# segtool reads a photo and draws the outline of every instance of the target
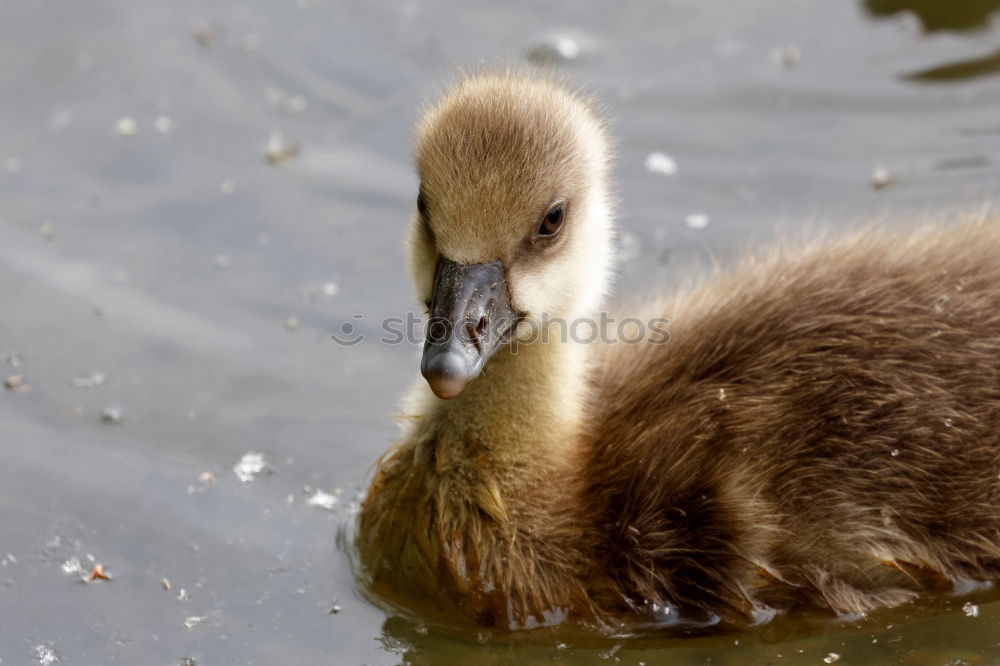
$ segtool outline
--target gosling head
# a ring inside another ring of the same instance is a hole
[[[430,316],[421,369],[436,396],[447,399],[458,395],[502,346],[521,331],[538,331],[547,321],[590,316],[596,311],[606,289],[611,253],[611,222],[605,183],[608,155],[604,128],[584,98],[552,81],[503,73],[465,78],[424,114],[417,131],[416,162],[421,184],[410,228],[411,269],[420,297],[427,305]]]

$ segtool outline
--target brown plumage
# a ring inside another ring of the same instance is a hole
[[[406,406],[402,441],[382,458],[362,510],[356,542],[372,589],[397,605],[492,627],[523,628],[575,618],[598,622],[684,626],[755,622],[795,608],[855,615],[904,602],[962,580],[991,581],[1000,570],[1000,223],[985,216],[926,228],[864,231],[806,245],[787,245],[765,252],[647,309],[670,320],[667,344],[586,344],[528,339],[528,332],[552,328],[544,317],[596,317],[609,272],[611,218],[605,189],[605,132],[584,98],[548,80],[499,73],[464,79],[428,112],[417,137],[423,200],[410,234],[413,273],[421,301],[434,299],[434,276],[446,259],[464,265],[501,260],[522,343],[497,349],[481,374],[453,400],[440,400],[418,383]],[[553,200],[568,202],[567,217],[555,241],[534,232]]]

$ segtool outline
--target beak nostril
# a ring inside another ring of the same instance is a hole
[[[476,326],[476,331],[478,335],[482,335],[485,331],[487,327],[488,323],[487,317],[483,316],[479,320]]]

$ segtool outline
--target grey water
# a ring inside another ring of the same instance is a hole
[[[700,264],[725,263],[748,247],[774,238],[865,224],[905,224],[978,210],[1000,199],[1000,2],[763,0],[695,2],[336,2],[332,0],[175,0],[171,2],[0,0],[0,378],[11,386],[0,391],[0,664],[128,664],[521,664],[1000,664],[1000,604],[984,597],[946,599],[933,609],[906,608],[863,620],[819,623],[683,641],[627,641],[603,637],[457,637],[385,613],[359,596],[338,531],[344,531],[376,458],[393,442],[396,399],[417,374],[418,346],[379,344],[379,322],[417,308],[407,281],[401,235],[417,191],[409,156],[412,122],[454,67],[539,61],[592,90],[609,112],[616,136],[621,265],[615,299],[667,290]],[[365,334],[356,345],[338,345],[332,334]],[[99,562],[111,580],[85,581]]]

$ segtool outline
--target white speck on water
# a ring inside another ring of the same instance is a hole
[[[802,56],[800,47],[793,45],[771,48],[770,59],[775,65],[779,65],[787,67],[791,67],[801,61]]]
[[[640,252],[640,246],[639,237],[634,233],[625,229],[619,229],[615,235],[616,241],[617,257],[619,262],[626,263],[637,257]]]
[[[178,591],[177,599],[180,601],[185,601],[189,599],[188,593],[187,593],[185,588],[180,588],[179,593]]]
[[[267,463],[262,453],[250,451],[243,455],[233,468],[234,473],[241,482],[246,483],[251,482],[262,472],[267,468]]]
[[[326,282],[322,287],[322,293],[327,296],[333,296],[337,294],[339,290],[338,285],[332,282]]]
[[[338,604],[334,604],[331,608],[329,612],[331,614],[335,615],[340,613],[342,609],[342,607]]]
[[[622,648],[623,643],[618,643],[608,649],[598,652],[599,659],[608,660],[615,658],[617,654]]]
[[[891,174],[885,167],[876,167],[872,173],[870,182],[872,187],[877,190],[884,188],[893,183],[893,179]]]
[[[101,411],[100,418],[101,422],[107,424],[116,425],[121,423],[123,419],[123,413],[120,407],[116,406],[110,406],[105,408]]]
[[[184,627],[190,629],[202,626],[218,624],[219,618],[219,613],[217,611],[201,616],[191,616],[185,619],[183,623]]]
[[[172,119],[168,116],[164,115],[160,115],[155,118],[154,123],[155,129],[161,133],[166,134],[170,132],[172,128]]]
[[[264,153],[265,160],[270,164],[274,166],[280,166],[288,162],[299,155],[301,149],[299,144],[285,141],[280,131],[272,131],[269,137]]]
[[[42,666],[50,666],[50,665],[60,661],[59,655],[51,645],[47,644],[38,644],[33,649],[33,653],[38,662]]]
[[[297,317],[291,316],[286,319],[284,323],[284,327],[286,331],[291,332],[296,331],[299,327],[300,323]]]
[[[230,255],[226,254],[218,254],[213,257],[213,263],[216,268],[223,270],[230,268],[232,264],[232,259]]]
[[[5,162],[5,167],[9,172],[14,173],[19,172],[22,167],[22,163],[20,158],[16,156],[10,156]]]
[[[86,571],[78,558],[74,556],[65,561],[61,566],[63,573],[67,575],[78,575],[80,576],[85,575]]]
[[[839,653],[830,652],[827,656],[823,658],[824,663],[831,664],[837,662],[841,657]]]
[[[7,390],[24,390],[28,388],[28,383],[24,374],[15,374],[7,377],[4,381],[4,388]]]
[[[107,378],[105,374],[100,372],[95,372],[89,375],[75,377],[71,379],[71,385],[76,388],[93,388],[101,386],[105,383]]]
[[[229,195],[233,193],[235,189],[236,184],[234,179],[230,178],[225,178],[227,179],[222,180],[219,187],[220,191],[224,195]]]
[[[662,152],[652,152],[646,157],[645,164],[646,169],[651,172],[666,175],[675,175],[678,171],[678,166],[675,160],[670,156]]]
[[[703,229],[707,227],[709,222],[709,217],[703,213],[698,213],[686,216],[684,222],[686,227],[690,229]]]
[[[125,116],[118,120],[115,126],[116,131],[121,137],[132,138],[137,134],[138,128],[137,122],[133,117]]]
[[[561,34],[554,34],[543,38],[538,44],[528,49],[527,58],[536,64],[549,65],[575,60],[581,53],[581,48],[578,42],[570,36]]]
[[[968,602],[963,605],[962,609],[965,615],[973,618],[978,617],[979,613],[979,606],[971,603],[972,602]]]
[[[317,489],[313,495],[308,498],[306,503],[311,506],[314,506],[325,510],[332,511],[339,501],[335,495]]]
[[[893,457],[897,457],[901,454],[898,448],[895,448],[891,450],[890,455]]]
[[[20,367],[23,363],[23,357],[19,354],[15,352],[12,352],[7,354],[4,358],[4,362],[9,365],[13,367]]]
[[[17,564],[17,560],[12,553],[7,553],[3,561],[3,565],[6,566],[8,563],[12,565]]]

